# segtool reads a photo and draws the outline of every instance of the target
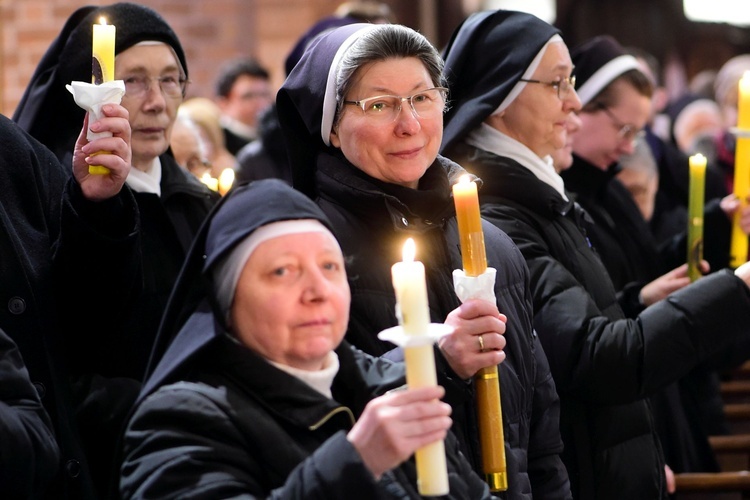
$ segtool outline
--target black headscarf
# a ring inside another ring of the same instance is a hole
[[[342,17],[334,16],[329,16],[320,20],[308,29],[299,39],[285,60],[285,71],[288,76],[294,67],[301,58],[304,52],[314,39],[325,32],[339,27],[362,22],[354,18],[346,16]]]
[[[445,72],[450,88],[450,105],[444,119],[444,132],[441,152],[447,151],[478,126],[497,109],[510,93],[543,47],[559,30],[531,14],[512,11],[497,10],[482,12],[469,16],[453,34],[443,54],[445,61]]]
[[[99,23],[99,17],[105,17],[108,24],[116,25],[115,54],[119,53],[142,41],[160,41],[172,47],[187,77],[188,71],[184,51],[175,33],[159,14],[148,7],[132,3],[118,3],[106,6],[84,6],[75,11],[66,22],[61,32],[48,49],[36,69],[13,116],[15,122],[50,149],[62,160],[69,158],[83,122],[85,111],[76,105],[65,85],[73,81],[91,82],[92,41],[93,25]]]
[[[590,39],[571,49],[571,58],[575,67],[577,91],[583,107],[590,102],[606,87],[625,72],[635,69],[641,71],[640,65],[635,57],[627,53],[623,47],[612,37],[607,34]]]
[[[364,33],[381,25],[374,25],[359,23],[348,25],[326,32],[314,40],[297,63],[277,94],[277,110],[287,145],[295,189],[296,188],[313,197],[314,189],[315,160],[318,151],[328,148],[321,133],[324,114],[324,101],[327,94],[326,109],[326,117],[336,110],[335,91],[335,81],[329,81],[329,74],[337,53],[350,36]]]
[[[227,255],[257,229],[270,223],[292,220],[312,219],[319,221],[331,231],[331,224],[318,206],[306,196],[279,179],[264,179],[240,186],[232,190],[216,205],[198,233],[177,281],[162,321],[147,370],[148,381],[142,392],[142,397],[149,393],[163,382],[185,362],[213,340],[216,336],[226,331],[222,312],[211,296],[210,280],[214,265]]]

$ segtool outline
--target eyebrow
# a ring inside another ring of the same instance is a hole
[[[378,95],[395,95],[392,90],[384,87],[373,87],[372,90],[374,92],[380,92],[384,93]],[[412,87],[409,91],[410,93],[417,90],[421,88],[425,85],[425,82],[420,82]],[[430,81],[425,88],[431,88],[428,86],[433,84]]]
[[[131,68],[127,68],[123,71],[126,73],[131,73],[135,72],[144,73],[149,73],[149,70],[145,66],[139,65],[140,66],[135,66]],[[180,72],[179,66],[171,64],[161,69],[161,73],[172,71]]]

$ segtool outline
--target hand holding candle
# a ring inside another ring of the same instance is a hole
[[[424,265],[414,259],[416,248],[413,240],[409,238],[404,245],[402,262],[395,263],[392,267],[392,279],[397,301],[402,328],[408,336],[427,336],[430,323]],[[446,495],[449,491],[445,451],[443,441],[437,441],[416,451],[415,456],[418,479],[418,488],[421,495],[430,496]],[[427,387],[437,385],[437,379],[432,341],[404,348],[407,385],[411,388]]]
[[[688,246],[687,251],[688,275],[693,282],[701,276],[700,267],[700,263],[703,257],[703,236],[704,204],[705,189],[706,157],[700,154],[696,154],[689,158],[689,202],[688,225]]]
[[[741,207],[746,206],[748,195],[750,195],[750,72],[745,72],[739,83],[738,118],[736,137],[736,144],[733,189],[734,194],[740,202]],[[736,268],[748,260],[748,236],[742,231],[739,221],[741,210],[737,210],[734,216],[731,239],[730,267]]]
[[[477,395],[477,406],[483,466],[486,480],[492,492],[503,491],[508,488],[504,443],[504,439],[500,393],[500,381],[497,366],[482,368],[474,377]],[[463,176],[453,187],[453,192],[460,238],[464,273],[471,277],[481,277],[487,270],[486,254],[483,235],[476,182],[470,181],[468,176]]]

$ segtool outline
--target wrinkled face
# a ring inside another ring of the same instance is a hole
[[[127,86],[129,81],[147,79],[150,88],[141,95],[133,95],[126,92],[121,104],[128,110],[132,134],[131,140],[133,165],[142,170],[148,169],[155,158],[168,150],[171,130],[176,118],[178,108],[182,100],[182,96],[168,96],[162,91],[156,78],[180,78],[179,64],[171,48],[165,44],[137,45],[125,50],[116,56],[116,79],[125,80]]]
[[[340,149],[352,164],[372,177],[382,181],[407,187],[416,188],[421,177],[437,156],[442,138],[443,121],[441,112],[433,115],[419,116],[414,113],[408,102],[403,102],[401,109],[394,121],[386,123],[377,122],[363,112],[362,108],[355,105],[344,105],[340,118],[330,137],[331,144]],[[344,100],[355,101],[383,95],[391,95],[407,97],[436,86],[424,65],[417,57],[389,59],[368,64],[359,69],[356,76],[358,80]]]
[[[239,340],[251,349],[267,359],[296,368],[313,371],[321,369],[328,353],[337,347],[344,337],[348,322],[350,295],[341,249],[330,234],[310,232],[280,236],[261,243],[250,256],[241,273],[231,311],[233,329]]]
[[[575,91],[571,90],[558,96],[558,92],[553,86],[539,83],[526,83],[525,87],[512,103],[501,113],[489,117],[486,121],[489,125],[524,144],[541,158],[552,154],[557,150],[565,146],[567,135],[567,122],[569,114],[581,108],[581,104]],[[556,82],[571,76],[573,69],[572,62],[566,45],[560,41],[548,45],[538,66],[531,79],[543,82]]]
[[[177,121],[172,129],[171,140],[171,146],[172,152],[176,161],[181,167],[185,168],[194,175],[199,178],[210,169],[200,131],[197,126],[190,126]]]
[[[234,83],[228,96],[219,98],[217,102],[224,113],[234,119],[237,120],[250,127],[256,127],[259,115],[267,108],[271,105],[273,98],[269,81],[264,79],[247,75],[241,75]]]
[[[567,118],[566,123],[567,136],[564,146],[556,150],[552,155],[554,168],[559,173],[571,167],[573,163],[573,158],[572,154],[573,146],[573,140],[574,134],[581,128],[581,120],[577,113],[570,113]]]
[[[618,161],[623,154],[632,154],[634,150],[634,142],[632,136],[621,134],[622,129],[626,126],[632,131],[640,131],[645,126],[650,115],[651,101],[649,97],[642,95],[630,84],[624,81],[617,81],[612,84],[617,102],[606,110],[602,109],[580,113],[582,124],[581,130],[574,137],[574,152],[581,157],[602,170],[606,169],[612,164]]]

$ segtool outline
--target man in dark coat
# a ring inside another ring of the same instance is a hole
[[[0,327],[15,341],[28,370],[30,379],[50,417],[60,450],[60,461],[50,469],[53,478],[44,498],[95,498],[89,466],[83,452],[69,384],[70,367],[65,356],[67,346],[82,341],[75,336],[86,328],[106,332],[113,328],[140,285],[135,278],[139,272],[137,207],[129,188],[122,189],[130,164],[130,132],[124,108],[113,105],[104,112],[114,113],[90,126],[114,132],[115,136],[86,145],[84,133],[74,153],[73,176],[70,166],[63,167],[54,155],[5,117],[0,117],[0,134],[3,144],[0,154],[0,183],[4,187],[0,201],[0,272],[1,294]],[[89,175],[86,157],[99,150],[115,151],[117,155],[98,155],[96,161],[110,169],[109,175]],[[28,472],[35,464],[19,462]],[[44,497],[41,491],[35,497]]]
[[[571,82],[573,63],[557,30],[532,15],[507,11],[495,11],[471,15],[454,34],[445,52],[446,66],[453,101],[446,118],[443,152],[462,163],[484,181],[480,197],[483,215],[505,231],[520,248],[530,269],[534,308],[534,326],[544,346],[561,400],[561,430],[565,447],[563,459],[569,473],[574,497],[584,499],[666,498],[667,492],[664,461],[645,397],[680,377],[708,353],[744,334],[750,317],[750,268],[742,269],[742,280],[729,271],[710,276],[645,310],[636,320],[625,319],[607,272],[585,234],[588,215],[573,201],[551,164],[550,155],[566,143],[565,118],[581,106]],[[719,318],[733,317],[721,332],[710,331]],[[475,57],[492,51],[492,58]]]

